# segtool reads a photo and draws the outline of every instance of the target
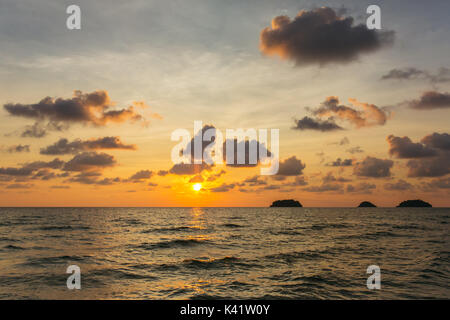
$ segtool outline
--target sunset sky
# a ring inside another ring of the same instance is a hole
[[[194,0],[186,1],[75,1],[81,7],[81,30],[68,30],[66,8],[74,1],[49,1],[1,0],[0,5],[0,154],[0,206],[267,206],[276,199],[297,199],[305,206],[326,207],[356,206],[365,199],[379,206],[394,206],[406,199],[422,199],[436,206],[450,206],[450,57],[450,1],[445,1],[245,1]],[[179,142],[171,140],[172,131],[181,128],[193,133],[195,119],[218,129],[280,129],[280,172],[273,176],[260,175],[260,167],[215,165],[193,175],[191,168],[176,168],[171,159],[171,150]],[[367,30],[366,9],[372,3],[381,7],[381,30]]]

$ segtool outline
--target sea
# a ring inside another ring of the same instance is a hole
[[[0,299],[287,299],[450,299],[450,236],[450,208],[0,208]],[[69,266],[79,267],[80,289],[69,289],[66,282],[73,273],[67,273]],[[379,278],[379,287],[368,287],[368,278],[375,275]]]

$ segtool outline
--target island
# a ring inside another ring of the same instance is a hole
[[[270,207],[302,207],[301,203],[298,201],[291,199],[287,199],[289,200],[277,200],[272,203]]]
[[[432,205],[431,204],[421,200],[417,199],[418,200],[407,200],[400,203],[397,207],[432,207]]]
[[[372,203],[368,201],[364,201],[360,203],[358,207],[375,207],[377,206]]]

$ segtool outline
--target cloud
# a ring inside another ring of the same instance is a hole
[[[198,174],[204,171],[204,170],[209,171],[212,169],[212,166],[205,163],[199,164],[194,164],[178,163],[180,164],[175,164],[169,171],[169,173],[179,175],[191,175]]]
[[[288,16],[277,16],[272,21],[272,26],[264,28],[260,35],[260,49],[263,54],[271,56],[276,55],[283,59],[293,60],[297,65],[316,64],[322,65],[330,63],[344,63],[356,60],[360,54],[373,52],[393,42],[394,36],[394,31],[385,31],[369,30],[365,24],[353,25],[354,19],[350,17],[339,17],[333,9],[326,7],[322,7],[311,11],[301,10],[292,21]]]
[[[115,109],[107,91],[102,90],[86,93],[76,90],[70,99],[46,97],[34,104],[8,103],[4,105],[4,109],[12,116],[34,119],[36,121],[34,125],[28,126],[21,136],[30,137],[42,137],[46,135],[48,130],[60,130],[67,127],[71,124],[76,123],[89,124],[97,126],[104,126],[108,123],[120,123],[128,121],[134,122],[139,121],[147,122],[143,116],[135,111],[136,109],[145,106],[141,103],[133,103],[133,105],[122,109]],[[48,121],[47,125],[42,124],[44,121]]]
[[[343,191],[343,187],[342,184],[336,183],[324,183],[324,184],[317,186],[312,186],[304,188],[303,189],[304,191],[311,192],[316,192],[320,193],[325,192],[341,192]]]
[[[450,135],[446,133],[438,134],[440,133],[433,133],[433,134],[425,136],[421,141],[421,142],[430,147],[438,149],[450,151]]]
[[[397,158],[410,159],[414,158],[418,158],[431,157],[437,154],[436,150],[432,149],[421,143],[413,143],[408,136],[401,137],[397,137],[392,135],[387,136],[387,141],[389,145],[389,154]]]
[[[267,182],[264,180],[263,180],[261,176],[257,175],[250,177],[244,180],[243,184],[247,185],[248,186],[254,186],[267,185]]]
[[[277,175],[280,176],[295,176],[303,174],[303,170],[306,166],[303,162],[295,157],[297,156],[293,156],[289,158],[284,160],[285,161],[280,161],[279,165],[279,169]]]
[[[113,156],[109,155],[105,153],[89,152],[84,152],[74,156],[70,161],[66,162],[63,168],[64,171],[93,171],[100,170],[105,168],[114,166],[117,163]]]
[[[351,184],[347,185],[347,189],[346,187],[347,192],[352,193],[367,194],[371,194],[374,189],[376,189],[376,186],[377,185],[364,182],[360,183],[359,183],[354,186]]]
[[[390,177],[391,175],[390,169],[392,168],[394,164],[392,160],[384,159],[380,159],[373,157],[367,156],[364,160],[355,164],[354,169],[354,175],[362,177],[371,177],[375,178],[386,177]]]
[[[226,174],[226,171],[222,169],[222,170],[216,173],[214,173],[209,176],[208,175],[207,181],[211,182],[214,181],[224,174]]]
[[[342,183],[351,181],[352,180],[341,177],[336,178],[332,173],[333,172],[328,172],[327,175],[322,178],[323,183],[326,184],[331,182],[335,182]]]
[[[338,118],[343,121],[347,121],[357,128],[381,125],[385,124],[390,115],[388,111],[373,104],[365,103],[352,98],[348,99],[352,106],[358,107],[362,110],[358,110],[352,107],[344,105],[340,105],[338,97],[330,96],[317,108],[311,111],[315,116],[322,117]]]
[[[13,145],[6,148],[6,152],[11,153],[17,153],[26,152],[30,152],[30,145],[24,145],[18,144],[20,145]]]
[[[198,174],[199,175],[196,175],[189,180],[189,183],[200,183],[204,181],[204,177],[203,179],[202,175]]]
[[[392,79],[397,80],[410,80],[421,79],[426,80],[432,83],[442,83],[450,81],[450,69],[443,67],[439,68],[438,72],[434,74],[430,73],[430,72],[412,67],[400,68],[402,69],[396,68],[392,69],[386,74],[381,77],[381,80],[388,80]]]
[[[348,152],[352,154],[361,153],[365,152],[361,149],[361,147],[360,146],[357,146],[350,148],[345,151]]]
[[[410,107],[415,109],[424,110],[439,109],[450,108],[450,93],[442,93],[435,91],[428,91],[424,92],[420,98],[412,101],[406,102]]]
[[[331,119],[326,120],[316,119],[311,118],[307,116],[306,116],[299,120],[295,119],[294,118],[295,125],[292,129],[299,130],[313,130],[325,132],[339,130],[343,130],[343,128],[338,125]]]
[[[121,179],[117,177],[115,178],[105,178],[101,179],[101,173],[88,171],[89,172],[82,172],[67,180],[67,182],[72,182],[90,185],[97,185],[101,186],[112,185],[112,184],[121,182]]]
[[[50,131],[62,131],[68,128],[68,126],[54,122],[55,121],[50,121],[46,124],[42,123],[41,121],[37,121],[32,125],[25,126],[25,130],[21,133],[21,137],[41,138],[47,135],[49,130]]]
[[[436,157],[429,159],[415,159],[407,161],[407,166],[409,169],[408,173],[408,177],[439,177],[447,175],[450,171],[450,152],[445,152]]]
[[[159,170],[157,174],[159,175],[157,176],[165,176],[170,173],[168,172],[170,171],[165,170]]]
[[[6,185],[6,189],[29,189],[33,187],[35,185],[31,184],[23,184],[18,183],[14,184],[11,184],[7,186]]]
[[[307,183],[309,182],[305,181],[305,177],[303,176],[296,176],[294,180],[294,181],[287,185],[292,186],[304,186],[309,184]]]
[[[149,179],[153,176],[153,172],[149,170],[140,170],[134,174],[128,179],[129,181],[138,182],[145,179]]]
[[[329,162],[329,163],[325,165],[329,166],[338,167],[352,166],[353,162],[353,160],[351,159],[346,159],[342,160],[341,158],[337,158],[336,161]]]
[[[385,190],[394,191],[400,191],[411,190],[413,189],[413,185],[404,180],[401,179],[394,183],[388,183],[384,184],[384,188]]]
[[[424,185],[423,186],[424,191],[431,192],[431,191],[435,191],[441,189],[450,189],[450,177],[446,177],[448,178],[437,179],[433,180],[430,182]]]
[[[221,185],[220,186],[209,189],[212,192],[227,192],[234,188],[237,185],[233,184],[225,184],[225,183]]]
[[[421,143],[414,143],[407,137],[399,138],[401,137],[388,136],[387,140],[390,145],[389,153],[399,158],[404,158],[411,159],[405,164],[408,168],[408,177],[439,177],[450,173],[450,136],[446,133],[441,134],[437,133],[433,133],[424,137],[421,141]]]
[[[102,149],[115,149],[132,150],[136,150],[136,145],[127,145],[121,142],[120,138],[111,136],[112,137],[106,137],[94,139],[87,140],[83,141],[79,139],[69,142],[68,139],[62,138],[53,144],[47,147],[40,150],[40,153],[46,155],[54,155],[75,154],[84,151]]]
[[[41,161],[36,161],[24,164],[20,167],[16,168],[17,167],[6,167],[8,168],[0,167],[0,175],[8,176],[23,177],[29,176],[35,171],[42,169],[60,169],[64,165],[64,161],[57,158],[49,162]]]
[[[331,145],[340,145],[340,146],[349,144],[350,142],[350,140],[346,137],[345,137],[340,140],[336,142],[328,143]]]

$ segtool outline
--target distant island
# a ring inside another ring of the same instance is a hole
[[[287,199],[289,200],[277,200],[272,203],[270,207],[302,207],[301,203],[298,201],[291,199]]]
[[[418,200],[407,200],[400,203],[397,207],[432,207],[432,205],[431,204],[421,200],[417,199]]]
[[[375,207],[377,206],[372,203],[368,201],[364,201],[360,203],[358,207]]]

